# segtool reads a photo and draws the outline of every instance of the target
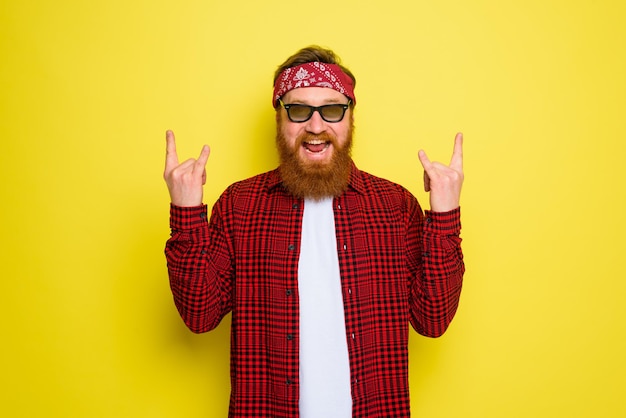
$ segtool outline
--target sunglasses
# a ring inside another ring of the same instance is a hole
[[[340,122],[343,118],[347,109],[348,109],[351,102],[350,100],[347,104],[332,104],[317,106],[318,107],[301,104],[285,104],[279,98],[279,103],[284,107],[291,122],[300,123],[308,121],[312,116],[314,112],[318,112],[323,120],[330,123],[335,123]]]

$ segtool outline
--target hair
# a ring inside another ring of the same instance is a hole
[[[276,69],[274,76],[274,85],[282,72],[288,68],[311,62],[319,62],[329,64],[335,64],[339,66],[343,72],[349,76],[352,80],[355,87],[356,85],[356,79],[350,70],[343,66],[339,57],[331,50],[315,45],[311,45],[300,50],[290,57],[281,65]]]

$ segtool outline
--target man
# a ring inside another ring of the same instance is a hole
[[[230,417],[402,417],[410,415],[408,380],[408,323],[425,336],[438,337],[446,330],[458,307],[464,267],[460,245],[460,195],[462,180],[462,136],[457,134],[450,167],[430,161],[423,151],[418,152],[432,209],[424,215],[416,199],[403,187],[359,170],[351,160],[355,77],[341,65],[332,51],[313,46],[299,51],[276,70],[272,103],[276,110],[277,137],[280,164],[277,169],[231,185],[215,203],[209,220],[201,198],[209,149],[205,144],[198,159],[178,163],[173,132],[168,131],[165,176],[171,199],[170,225],[173,233],[166,246],[170,283],[176,306],[188,327],[196,333],[212,330],[228,312],[232,312]]]

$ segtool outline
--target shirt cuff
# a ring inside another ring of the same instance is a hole
[[[456,235],[460,234],[461,227],[460,214],[460,207],[451,211],[445,212],[435,212],[428,210],[425,211],[425,230],[436,234],[449,235]]]
[[[170,204],[170,227],[172,230],[185,231],[189,231],[200,227],[208,222],[207,217],[207,205],[196,206],[192,207],[181,207]]]

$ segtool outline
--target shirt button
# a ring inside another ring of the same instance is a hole
[[[425,257],[430,257],[430,253],[428,252],[424,252],[423,255]]]
[[[288,250],[291,251],[295,250],[295,245],[291,244],[288,246]]]
[[[287,339],[289,340],[293,340],[293,334],[287,334]]]
[[[292,207],[294,209],[298,209],[299,207],[300,206],[296,203],[297,204],[293,204]]]
[[[287,289],[289,290],[286,290],[286,294],[287,296],[291,296],[292,292],[291,289]]]
[[[286,382],[287,385],[291,385],[292,384],[292,380],[291,379],[287,379]]]
[[[203,219],[207,218],[207,213],[205,212],[201,212],[199,216],[200,216],[201,219]]]
[[[426,223],[428,224],[432,223],[432,219],[429,217],[428,216],[425,220]]]

